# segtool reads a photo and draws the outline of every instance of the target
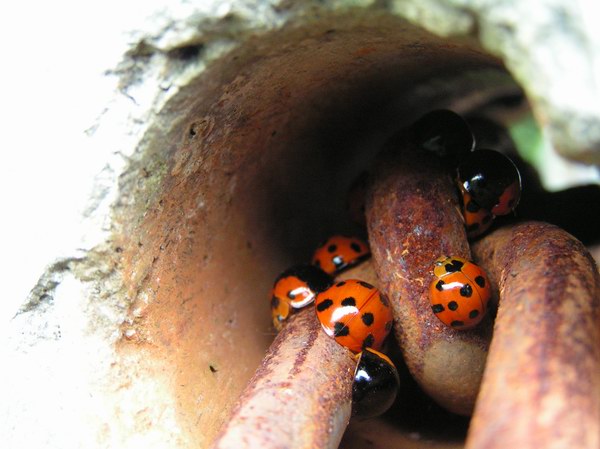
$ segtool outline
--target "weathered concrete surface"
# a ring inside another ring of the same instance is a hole
[[[132,248],[144,241],[141,225],[148,214],[158,216],[164,180],[181,172],[191,184],[204,162],[173,137],[188,127],[203,140],[220,122],[198,120],[197,112],[216,99],[235,104],[235,95],[253,78],[242,68],[257,61],[239,54],[241,48],[261,59],[279,52],[277,39],[261,40],[271,32],[288,32],[305,50],[315,43],[317,32],[307,38],[302,29],[343,29],[357,54],[344,60],[359,73],[363,64],[382,70],[385,53],[369,53],[386,39],[383,33],[369,37],[372,46],[361,46],[359,36],[379,28],[389,30],[405,27],[392,16],[405,17],[434,33],[459,39],[448,44],[448,50],[461,54],[464,38],[478,38],[483,48],[500,57],[527,93],[537,117],[563,153],[587,161],[599,162],[600,123],[599,34],[593,30],[594,2],[401,1],[387,3],[374,1],[223,1],[167,3],[159,0],[116,15],[108,45],[114,50],[106,58],[106,77],[84,72],[90,88],[112,93],[97,106],[105,109],[96,122],[89,124],[85,149],[95,156],[95,175],[72,188],[91,192],[75,244],[62,248],[60,260],[52,261],[20,311],[3,330],[8,332],[7,358],[10,362],[3,388],[0,431],[8,447],[205,447],[235,395],[245,384],[270,337],[257,312],[231,322],[225,333],[233,351],[236,335],[262,333],[248,350],[233,381],[209,359],[217,352],[194,348],[190,339],[183,350],[164,335],[189,335],[189,328],[178,328],[177,313],[192,313],[184,307],[172,316],[147,307],[169,296],[158,292],[161,282],[155,266],[166,267],[179,261],[176,250],[168,261],[156,259],[164,248],[158,243],[137,256]],[[261,253],[261,260],[271,260],[255,275],[244,272],[240,265],[257,263],[248,250],[232,272],[258,290],[272,274],[274,268],[290,259],[272,249]],[[184,385],[195,380],[193,370],[177,376],[174,371],[182,360],[204,363],[201,381],[207,391],[224,390],[218,402],[205,400],[211,393],[183,394]],[[244,243],[242,238],[226,242],[217,238],[214,248],[207,247],[205,279],[214,279],[227,258],[215,264],[212,251],[234,251]],[[348,64],[332,75],[333,64],[320,67],[318,59],[308,72],[316,82],[333,85],[338,74],[352,85]],[[187,231],[176,235],[178,249],[202,239],[186,239],[203,228],[192,229],[185,220],[194,221],[194,217],[173,218],[164,228]],[[427,52],[429,37],[415,33],[414,43],[398,40],[415,60]],[[281,102],[280,135],[292,129],[285,108],[289,92],[284,89],[272,102]],[[434,105],[451,93],[421,85],[416,93]],[[217,183],[231,201],[239,178]],[[224,68],[222,77],[201,78],[219,63]],[[209,342],[215,348],[223,331],[211,327]],[[202,216],[203,199],[199,196],[187,199]],[[246,218],[234,215],[230,227],[245,225]],[[71,39],[84,39],[87,29],[81,25]],[[415,98],[408,108],[391,108],[395,112],[419,109]],[[62,116],[50,114],[44,119],[58,124]],[[60,148],[64,142],[58,139],[44,148]],[[200,323],[189,322],[200,339]],[[81,12],[81,23],[96,20]],[[75,64],[66,46],[64,60]],[[252,122],[251,114],[235,118]],[[245,291],[235,284],[232,295]],[[226,59],[238,50],[238,60]],[[222,356],[225,367],[234,363]],[[218,236],[216,218],[212,232]],[[223,209],[223,219],[232,219]]]
[[[590,163],[600,164],[600,111],[597,105],[600,98],[600,70],[600,35],[594,19],[600,15],[600,7],[597,2],[585,0],[569,2],[558,0],[506,1],[482,0],[451,0],[447,1],[425,0],[393,1],[396,12],[409,18],[434,33],[448,36],[470,34],[477,36],[483,47],[491,53],[501,57],[509,71],[524,89],[531,103],[537,120],[547,133],[558,151],[565,156]]]

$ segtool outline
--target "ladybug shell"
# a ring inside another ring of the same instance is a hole
[[[456,163],[468,156],[475,146],[475,139],[469,126],[465,120],[459,115],[449,110],[442,109],[432,111],[424,115],[412,125],[412,130],[416,144],[425,150],[433,153],[445,160],[452,163]]]
[[[483,208],[495,215],[505,215],[511,212],[519,202],[521,190],[521,180],[519,170],[511,160],[501,153],[493,150],[482,149],[473,152],[458,166],[457,175],[461,189],[471,194],[473,200]]]
[[[315,298],[317,293],[326,289],[333,283],[332,278],[325,273],[320,269],[311,265],[298,265],[287,270],[277,277],[271,292],[271,309],[274,327],[278,330],[281,330],[283,323],[290,315],[294,309],[298,309],[304,307],[312,302]]]
[[[462,205],[463,215],[467,234],[469,238],[473,238],[479,236],[489,229],[493,222],[494,216],[492,213],[481,207],[474,201],[469,193],[463,190]]]
[[[498,203],[492,208],[491,212],[495,215],[506,215],[513,211],[518,204],[520,199],[521,191],[521,185],[520,181],[516,181],[511,184],[504,190],[500,196]]]
[[[363,281],[351,279],[349,280],[341,281],[328,289],[318,294],[315,302],[317,315],[325,332],[339,343],[355,353],[359,352],[368,347],[380,349],[393,324],[392,312],[387,298],[371,285]]]
[[[337,274],[345,269],[358,264],[370,256],[370,250],[367,244],[358,238],[336,235],[331,237],[321,246],[316,250],[313,256],[312,263],[320,268],[327,273],[332,275]]]
[[[477,325],[484,317],[491,294],[490,283],[484,271],[476,265],[462,258],[442,256],[434,262],[434,278],[430,286],[430,298],[432,310],[437,317],[445,324],[456,329],[468,329]]]
[[[392,361],[384,354],[371,348],[366,348],[360,353],[354,375],[354,379],[352,391],[352,412],[353,416],[363,419],[369,419],[380,415],[389,409],[396,399],[400,383],[399,375]]]

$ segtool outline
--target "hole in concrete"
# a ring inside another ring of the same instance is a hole
[[[184,436],[202,448],[210,443],[274,337],[270,324],[268,292],[276,275],[291,264],[307,261],[315,246],[332,232],[361,233],[348,218],[345,210],[346,190],[392,133],[432,108],[451,106],[459,112],[467,112],[494,101],[505,107],[522,107],[522,94],[497,60],[479,49],[473,42],[442,40],[392,17],[379,17],[357,23],[355,19],[336,19],[334,30],[329,22],[283,31],[249,41],[244,47],[225,57],[185,88],[163,109],[161,130],[149,134],[146,153],[137,176],[152,174],[139,190],[126,220],[127,238],[122,242],[131,294],[137,298],[133,307],[135,332],[123,342],[122,350],[144,353],[141,363],[155,366],[150,372],[163,374],[177,405],[177,420]],[[353,425],[343,447],[404,445],[419,448],[420,425],[397,426],[389,416],[368,425]],[[467,422],[448,417],[450,429],[437,438],[444,447],[461,447]],[[179,59],[195,58],[202,49],[196,45],[178,52]],[[423,416],[443,414],[431,403],[423,402]],[[436,434],[427,434],[431,446],[435,447]]]
[[[185,62],[193,60],[199,57],[205,46],[201,43],[197,44],[191,44],[179,47],[172,50],[168,53],[168,56],[173,59]]]

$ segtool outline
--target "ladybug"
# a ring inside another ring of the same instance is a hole
[[[358,264],[370,256],[370,250],[367,244],[358,238],[350,237],[340,235],[336,235],[331,237],[315,251],[311,262],[327,273],[332,275],[337,274],[345,269]]]
[[[354,380],[352,388],[352,415],[358,418],[363,419],[373,418],[382,414],[389,409],[396,399],[400,383],[399,375],[393,362],[384,354],[371,348],[365,348],[358,356],[357,365],[354,374]]]
[[[357,353],[368,347],[376,349],[380,349],[393,324],[392,313],[388,299],[373,286],[366,282],[353,279],[338,282],[328,289],[318,294],[315,302],[317,315],[325,332],[340,344]]]
[[[462,193],[462,209],[467,235],[470,239],[479,236],[489,229],[493,222],[494,216],[491,212],[479,206],[476,202],[472,200],[471,195],[463,190]]]
[[[507,157],[498,151],[483,149],[473,152],[458,165],[457,172],[457,181],[460,187],[461,191],[469,193],[472,201],[495,216],[508,214],[517,207],[521,193],[521,179],[519,171],[515,164]]]
[[[414,142],[423,149],[433,153],[445,160],[455,163],[461,160],[474,150],[475,144],[475,138],[467,122],[459,115],[452,111],[444,109],[432,111],[424,115],[411,126]]]
[[[316,294],[330,287],[333,282],[332,278],[320,269],[312,265],[297,265],[285,271],[276,278],[271,294],[271,309],[274,328],[279,331],[282,329],[284,321],[288,318],[294,309],[299,309],[306,306],[314,301]]]
[[[463,258],[442,256],[434,262],[434,278],[430,285],[430,298],[432,311],[443,323],[455,329],[468,329],[477,325],[484,318],[491,295],[491,287],[486,274],[481,268]]]

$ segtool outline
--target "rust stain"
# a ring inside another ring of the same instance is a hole
[[[581,243],[557,227],[543,223],[529,222],[499,229],[477,242],[473,247],[474,253],[484,263],[491,277],[500,278],[500,300],[495,331],[481,393],[472,424],[467,447],[491,449],[513,446],[527,449],[541,447],[597,447],[600,443],[600,308],[597,301],[600,296],[600,277],[593,261]]]
[[[360,48],[353,53],[354,56],[361,57],[366,56],[377,51],[377,47],[373,46],[366,46]]]
[[[305,362],[308,355],[313,347],[320,332],[324,332],[318,327],[313,326],[306,329],[298,330],[306,334],[306,341],[303,345],[302,349],[295,355],[293,366],[290,372],[288,377],[292,378],[298,374],[304,367]],[[313,308],[309,306],[309,310]]]

